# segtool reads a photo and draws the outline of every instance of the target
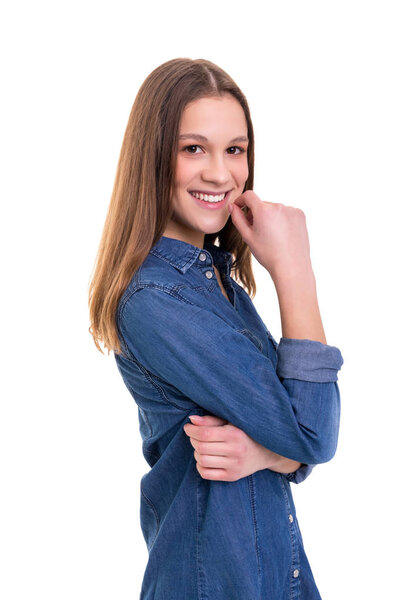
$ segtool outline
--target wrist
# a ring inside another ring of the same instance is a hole
[[[280,460],[282,457],[279,455],[264,447],[260,447],[263,449],[261,450],[262,454],[260,464],[260,470],[267,469],[273,470],[277,470]]]
[[[310,262],[293,264],[281,265],[270,274],[278,294],[294,288],[297,289],[307,290],[314,293],[316,290],[316,281],[313,269]]]
[[[279,455],[277,459],[274,463],[272,467],[268,467],[273,471],[285,474],[292,473],[296,471],[300,467],[302,463]]]
[[[282,337],[290,338],[316,340],[326,344],[326,340],[319,309],[315,276],[311,267],[296,270],[291,267],[286,272],[280,271],[276,273],[274,281],[278,297],[281,318],[282,332]]]

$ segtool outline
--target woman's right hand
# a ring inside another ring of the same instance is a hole
[[[273,279],[279,277],[281,273],[288,274],[311,269],[310,249],[305,214],[301,209],[279,203],[274,203],[263,201],[251,190],[247,190],[232,202],[230,208],[232,221],[258,262],[267,269]],[[247,215],[241,210],[245,206],[249,207]]]

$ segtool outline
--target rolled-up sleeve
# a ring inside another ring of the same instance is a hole
[[[311,473],[313,469],[316,465],[312,465],[302,464],[297,470],[292,473],[287,474],[285,475],[288,480],[292,483],[294,483],[298,484],[304,481]]]
[[[157,288],[147,287],[135,291],[126,299],[118,312],[117,320],[123,350],[140,362],[147,371],[171,385],[208,412],[225,419],[244,431],[261,445],[281,455],[304,464],[306,469],[296,475],[299,481],[313,465],[329,461],[336,452],[340,412],[340,397],[337,381],[337,372],[343,362],[339,349],[316,341],[282,338],[277,348],[278,361],[276,370],[269,358],[264,355],[248,337],[212,312],[191,303],[173,293]]]
[[[337,347],[327,345],[317,341],[302,339],[295,339],[282,337],[277,348],[278,363],[277,364],[277,373],[281,380],[288,379],[294,379],[317,382],[326,382],[337,381],[337,373],[340,369],[343,363],[343,359],[341,353]],[[286,475],[287,479],[292,483],[301,483],[309,476],[316,464],[303,464],[294,472]],[[299,407],[300,415],[304,404]],[[340,394],[338,388],[336,393]]]
[[[337,381],[337,373],[343,363],[343,359],[340,351],[337,347],[324,344],[318,341],[303,339],[296,339],[283,337],[280,340],[277,350],[278,359],[277,370],[277,374],[282,378],[288,378],[321,383]]]

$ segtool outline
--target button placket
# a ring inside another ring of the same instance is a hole
[[[207,261],[208,255],[206,252],[200,252],[198,256],[198,258],[201,262],[206,263],[205,266],[207,267],[209,266],[206,261]],[[207,279],[212,279],[214,274],[214,271],[209,269],[203,273],[205,275]],[[214,265],[213,264],[212,257],[211,259],[211,264],[210,266]]]
[[[291,577],[292,577],[291,589],[293,598],[297,597],[294,594],[300,583],[300,564],[299,549],[298,545],[299,541],[296,531],[295,522],[295,513],[291,505],[286,488],[286,485],[289,486],[289,482],[285,485],[285,483],[282,475],[280,481],[284,497],[286,502],[287,516],[289,524],[288,527],[291,539],[292,545]]]
[[[293,533],[293,526],[294,528],[293,522],[294,524],[294,518],[292,513],[289,513],[288,516],[289,523],[292,524],[290,528]],[[295,568],[292,573],[293,578],[297,579],[299,576],[299,569],[297,568]]]

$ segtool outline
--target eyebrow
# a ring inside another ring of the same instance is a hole
[[[179,139],[194,139],[199,141],[208,142],[208,139],[204,136],[200,134],[188,133],[187,134],[183,134],[179,136]],[[248,142],[249,140],[247,136],[238,136],[230,141],[229,143],[231,144],[237,142]]]

